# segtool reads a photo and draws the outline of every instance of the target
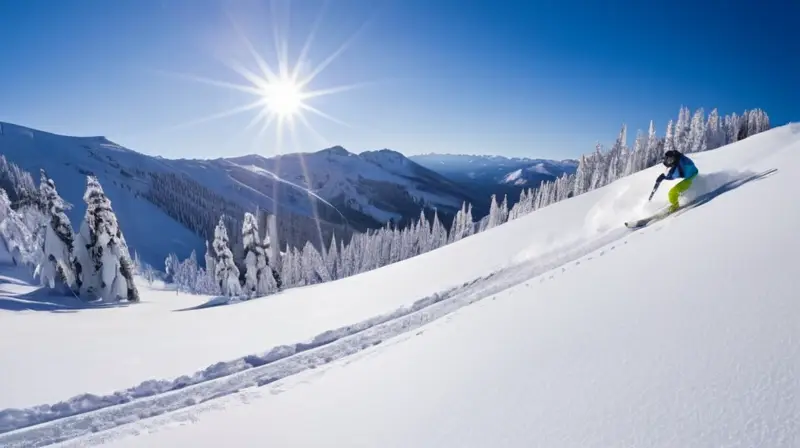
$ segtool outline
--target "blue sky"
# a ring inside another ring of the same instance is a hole
[[[308,55],[308,66],[317,66],[352,37],[352,43],[311,82],[312,90],[359,83],[359,88],[309,100],[308,104],[345,123],[306,113],[318,136],[298,124],[296,141],[287,136],[278,148],[274,126],[258,138],[258,128],[245,129],[254,115],[252,111],[191,126],[178,126],[251,102],[254,96],[173,75],[178,73],[239,84],[248,82],[222,62],[233,59],[253,70],[258,69],[233,27],[235,22],[270,64],[277,65],[269,1],[151,0],[0,1],[0,40],[3,50],[0,77],[0,120],[71,135],[103,135],[137,151],[167,157],[200,158],[317,150],[337,143],[355,152],[388,147],[409,155],[429,152],[476,153],[565,158],[592,151],[595,142],[612,143],[623,121],[628,125],[629,141],[654,118],[660,136],[681,105],[718,109],[724,114],[757,107],[765,109],[775,125],[800,120],[800,61],[800,33],[794,21],[800,14],[798,2],[683,1],[658,2],[582,1],[329,0]],[[276,3],[281,33],[289,43],[290,62],[294,63],[325,2],[313,0]]]

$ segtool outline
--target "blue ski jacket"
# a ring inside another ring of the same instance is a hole
[[[671,180],[682,178],[691,178],[698,174],[698,170],[693,161],[688,157],[682,154],[681,153],[678,162],[664,175],[664,179]]]

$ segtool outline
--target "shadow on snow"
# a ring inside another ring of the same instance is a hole
[[[59,313],[72,313],[89,309],[103,309],[129,306],[127,302],[112,303],[94,302],[86,302],[72,296],[67,296],[62,293],[50,290],[43,287],[21,294],[17,294],[4,287],[8,282],[0,281],[0,310],[21,312],[22,311],[41,311]]]

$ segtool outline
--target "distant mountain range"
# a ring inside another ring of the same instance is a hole
[[[522,189],[536,187],[543,182],[553,180],[565,173],[570,174],[577,170],[578,160],[567,159],[559,161],[555,160],[522,158],[512,158],[494,155],[425,154],[408,157],[413,161],[432,170],[436,171],[454,181],[463,185],[476,195],[483,197],[488,197],[495,193],[499,197],[507,194],[510,203],[516,202]]]

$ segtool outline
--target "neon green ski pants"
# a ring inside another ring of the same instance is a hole
[[[696,175],[695,175],[681,181],[671,188],[668,192],[668,197],[670,204],[670,212],[673,212],[679,208],[679,196],[683,193],[690,188]]]

